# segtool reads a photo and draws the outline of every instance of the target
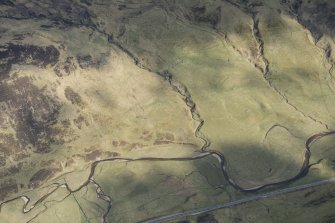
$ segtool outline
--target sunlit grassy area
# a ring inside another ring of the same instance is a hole
[[[219,34],[212,29],[202,26],[198,27],[192,24],[178,20],[159,9],[154,9],[130,21],[128,30],[122,38],[122,42],[140,57],[148,57],[155,61],[160,57],[162,65],[155,69],[168,69],[173,75],[173,80],[178,81],[186,85],[196,104],[201,116],[206,122],[202,130],[212,143],[210,149],[220,150],[226,155],[232,176],[246,187],[248,187],[289,178],[295,175],[300,168],[303,156],[305,140],[312,134],[326,129],[321,124],[307,117],[301,112],[296,110],[293,99],[293,106],[287,103],[285,99],[268,84],[263,75],[248,59],[243,56]],[[293,55],[296,50],[306,52],[303,46],[296,45],[297,50],[288,45],[295,40],[287,38],[282,38]],[[153,35],[147,36],[151,31],[146,29],[152,20],[156,23]],[[246,41],[254,41],[247,34],[245,38],[241,35],[233,34],[238,36]],[[292,83],[284,74],[280,80],[288,83]],[[245,26],[244,32],[251,32],[251,24]],[[272,74],[276,68],[271,65],[270,69]],[[323,109],[323,103],[319,102],[318,108]],[[308,104],[309,99],[305,98],[304,104]],[[146,53],[149,49],[155,49],[155,51]],[[238,45],[243,49],[248,47]],[[305,44],[313,45],[310,41]],[[305,32],[301,26],[301,33]],[[295,86],[292,90],[299,90]],[[280,127],[273,128],[276,124]],[[235,29],[229,28],[229,32]],[[264,49],[268,49],[266,44]],[[160,55],[154,57],[150,55]],[[236,43],[240,42],[237,38]]]
[[[334,130],[335,51],[333,14],[335,5],[326,0],[306,1],[260,1],[208,0],[156,1],[129,0],[119,1],[50,1],[11,2],[0,2],[0,201],[4,201],[0,211],[0,222],[18,223],[31,222],[51,222],[132,223],[152,218],[224,203],[278,189],[333,178],[335,169],[334,135],[322,136],[309,144],[312,135]],[[333,206],[334,191],[331,185],[284,194],[199,216],[180,219],[179,223],[254,222],[319,222],[334,222]],[[285,182],[299,174],[304,161],[309,172],[292,182]],[[251,192],[242,192],[238,189],[253,189],[278,182],[286,183]],[[310,146],[312,156],[307,164],[306,146]]]
[[[49,145],[50,152],[42,154],[33,153],[34,145],[30,145],[31,150],[26,148],[17,152],[11,151],[15,161],[9,161],[4,168],[20,168],[21,170],[0,178],[3,182],[14,179],[15,184],[23,185],[17,189],[25,191],[32,186],[32,177],[36,173],[36,186],[42,185],[46,181],[65,173],[85,169],[92,161],[118,156],[125,156],[132,157],[136,150],[149,149],[153,147],[158,150],[167,146],[174,146],[173,152],[179,151],[183,154],[183,147],[188,148],[193,151],[198,150],[202,143],[194,135],[194,130],[198,124],[192,120],[187,107],[181,99],[161,77],[137,67],[129,57],[118,49],[111,47],[106,43],[96,43],[94,38],[92,43],[87,39],[88,43],[85,47],[79,48],[83,44],[68,46],[72,48],[76,47],[81,53],[87,53],[93,50],[95,46],[102,48],[109,54],[105,56],[105,63],[100,68],[78,69],[68,76],[58,77],[52,69],[43,69],[30,66],[14,66],[11,72],[11,78],[3,82],[14,88],[19,81],[26,78],[31,86],[35,86],[41,92],[37,94],[56,99],[60,105],[56,126],[60,129],[56,136],[62,143],[45,142]],[[13,127],[7,124],[6,128],[1,128],[1,134],[8,135],[15,133]],[[85,30],[78,29],[69,31],[68,35],[80,36]],[[40,169],[46,170],[47,175],[37,174]],[[5,118],[7,112],[11,112],[11,107],[6,107]],[[45,33],[56,39],[57,35],[50,33]],[[8,143],[5,138],[1,138],[3,144]],[[30,94],[30,90],[28,85],[26,91]],[[79,178],[78,183],[86,179]],[[35,100],[30,95],[28,100]],[[20,160],[20,153],[24,158]],[[68,52],[75,53],[74,49]],[[17,140],[22,140],[14,135]],[[69,56],[64,53],[63,57]]]

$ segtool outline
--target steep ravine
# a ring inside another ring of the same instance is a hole
[[[309,167],[309,160],[311,155],[310,146],[316,141],[323,137],[330,135],[335,134],[335,131],[325,132],[319,133],[312,136],[306,141],[304,160],[300,171],[292,178],[277,182],[256,186],[258,187],[244,188],[237,184],[230,175],[227,168],[227,162],[224,155],[218,151],[212,150],[204,151],[209,147],[210,142],[201,132],[201,128],[205,122],[200,116],[196,109],[196,105],[186,87],[182,84],[174,80],[172,75],[168,71],[160,72],[155,73],[165,78],[169,83],[174,91],[180,95],[190,110],[193,119],[200,123],[195,130],[195,136],[199,138],[204,142],[201,148],[202,152],[198,156],[188,157],[165,158],[149,157],[145,157],[133,159],[127,158],[115,157],[108,159],[96,161],[91,164],[89,176],[77,189],[71,189],[67,183],[60,184],[48,193],[44,195],[29,207],[30,199],[28,196],[21,196],[5,201],[0,204],[0,207],[5,204],[18,199],[24,199],[23,213],[28,213],[39,204],[43,204],[44,201],[57,190],[62,187],[68,191],[68,196],[81,190],[89,184],[93,184],[97,188],[96,191],[97,197],[105,201],[108,205],[106,211],[102,217],[102,222],[107,223],[107,217],[112,206],[112,198],[104,193],[103,190],[98,183],[94,179],[95,169],[99,164],[107,162],[120,161],[126,162],[141,161],[185,161],[199,159],[209,156],[214,156],[219,160],[222,172],[222,173],[231,186],[240,191],[247,192],[253,192],[269,186],[271,186],[288,183],[304,176],[308,173]],[[134,59],[134,63],[143,69],[150,70],[139,63],[135,56],[134,56],[128,51],[124,52]],[[120,49],[124,49],[120,44],[116,44]]]
[[[252,15],[253,23],[254,23],[253,28],[253,35],[255,39],[255,40],[258,44],[259,54],[262,59],[264,63],[264,68],[262,69],[264,80],[267,82],[271,89],[273,89],[286,103],[287,104],[293,108],[299,113],[303,115],[305,117],[313,121],[322,125],[328,130],[330,130],[327,124],[322,121],[318,120],[310,115],[305,113],[305,112],[300,109],[295,105],[290,102],[286,95],[282,92],[271,82],[270,65],[264,54],[264,42],[261,37],[261,34],[258,27],[259,21],[257,17],[257,14],[253,13]]]
[[[169,71],[159,72],[158,71],[154,73],[163,77],[170,85],[173,90],[179,94],[189,109],[193,119],[199,123],[194,133],[196,137],[202,140],[203,144],[201,148],[202,153],[196,156],[190,157],[161,158],[153,157],[144,157],[135,159],[115,157],[108,159],[96,161],[91,164],[88,178],[76,189],[71,189],[67,183],[60,184],[56,185],[54,189],[40,197],[37,201],[30,205],[30,198],[24,195],[13,198],[3,202],[0,205],[1,206],[18,199],[22,199],[24,203],[22,210],[23,213],[28,213],[38,205],[44,203],[44,201],[59,189],[64,187],[68,192],[67,197],[74,193],[79,191],[89,184],[96,186],[96,196],[107,203],[106,212],[101,216],[102,222],[107,223],[107,218],[112,206],[112,196],[105,194],[99,183],[94,180],[94,176],[96,168],[100,163],[119,161],[127,162],[144,161],[185,161],[199,159],[209,156],[213,156],[219,159],[222,173],[231,186],[240,191],[247,192],[253,192],[261,189],[265,187],[287,183],[303,177],[308,173],[309,167],[309,160],[311,156],[310,148],[312,144],[323,137],[335,134],[335,131],[324,132],[313,135],[306,140],[304,159],[302,166],[296,176],[279,182],[275,182],[251,188],[244,188],[237,184],[229,174],[227,167],[227,162],[223,154],[214,150],[208,150],[211,141],[201,132],[201,129],[205,123],[197,110],[196,105],[185,85],[177,81]],[[253,15],[254,22],[253,29],[254,36],[259,46],[259,54],[263,59],[265,66],[263,69],[264,78],[268,83],[287,103],[305,116],[324,125],[328,129],[327,125],[305,114],[297,109],[294,105],[290,104],[287,98],[274,87],[269,79],[269,64],[264,55],[264,45],[258,27],[257,15]],[[104,34],[108,38],[109,42],[117,47],[129,56],[137,66],[148,71],[153,72],[151,69],[144,66],[139,61],[131,52],[119,43],[109,34],[104,31],[99,30],[95,27],[89,27]],[[35,218],[39,215],[33,217]]]
[[[195,136],[203,141],[203,144],[201,148],[201,151],[205,152],[208,147],[209,147],[211,143],[209,139],[201,132],[201,129],[205,122],[201,117],[198,111],[197,110],[196,105],[191,96],[191,95],[185,85],[175,80],[174,79],[172,74],[167,71],[156,73],[164,77],[169,83],[173,90],[179,94],[189,109],[193,120],[197,121],[199,124],[195,130]]]
[[[330,129],[327,123],[326,123],[321,120],[319,120],[308,114],[307,114],[292,103],[290,101],[284,93],[282,92],[272,83],[271,78],[270,64],[264,53],[264,42],[262,39],[261,33],[259,29],[259,20],[258,15],[259,13],[252,9],[250,9],[246,6],[242,7],[242,6],[233,2],[229,0],[224,0],[233,6],[237,8],[247,15],[251,17],[253,22],[252,29],[252,34],[258,46],[258,57],[263,61],[264,67],[259,67],[256,63],[252,64],[261,71],[264,79],[267,83],[269,87],[281,97],[285,103],[291,107],[299,113],[305,117],[311,120],[324,126],[326,130],[330,130]],[[233,47],[236,51],[236,47],[233,46]],[[250,59],[249,62],[253,62]]]

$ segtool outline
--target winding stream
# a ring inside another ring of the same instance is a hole
[[[29,207],[28,206],[30,202],[30,198],[26,196],[19,196],[3,202],[0,204],[0,208],[5,204],[13,201],[19,199],[23,199],[24,203],[22,211],[25,214],[29,212],[36,206],[41,203],[47,198],[60,188],[65,188],[69,193],[64,199],[74,193],[79,191],[85,187],[89,184],[93,184],[96,188],[97,197],[103,200],[109,204],[106,211],[102,217],[102,222],[107,223],[107,217],[112,206],[112,198],[104,193],[99,184],[94,180],[94,176],[96,168],[99,164],[107,162],[119,161],[124,162],[147,161],[187,161],[201,159],[205,157],[212,156],[216,157],[219,160],[222,172],[222,173],[231,186],[240,191],[245,192],[253,192],[269,186],[271,186],[288,183],[298,179],[305,176],[308,172],[310,167],[309,162],[311,155],[310,147],[311,147],[313,143],[322,138],[330,135],[335,134],[335,131],[331,131],[329,132],[324,132],[316,134],[308,138],[306,142],[304,160],[302,166],[300,170],[294,177],[280,181],[262,185],[256,187],[248,188],[244,188],[237,184],[234,180],[229,174],[227,170],[227,162],[224,156],[221,152],[212,150],[213,151],[203,152],[198,155],[191,157],[160,158],[154,157],[129,158],[115,157],[107,159],[96,161],[91,164],[90,168],[90,172],[88,177],[79,187],[75,189],[71,189],[67,183],[59,184],[53,184],[57,186],[49,192],[44,195]],[[35,219],[38,215],[34,216]]]
[[[155,73],[165,78],[169,83],[173,90],[177,92],[183,99],[190,111],[192,118],[199,123],[195,131],[195,136],[203,141],[200,154],[195,156],[189,157],[160,158],[156,157],[125,158],[117,157],[96,161],[91,164],[88,178],[78,187],[75,189],[71,189],[67,183],[57,184],[50,184],[56,186],[52,190],[44,195],[31,205],[29,207],[30,199],[28,196],[19,196],[0,203],[0,208],[4,205],[15,200],[22,199],[24,203],[22,211],[24,214],[28,213],[44,201],[51,195],[60,188],[66,188],[68,194],[64,199],[74,193],[79,191],[83,188],[92,183],[96,188],[97,197],[108,204],[106,211],[102,217],[102,223],[108,223],[107,218],[112,206],[112,198],[104,193],[103,189],[100,186],[94,179],[95,170],[98,165],[104,163],[118,161],[125,162],[148,161],[187,161],[201,159],[205,157],[212,156],[219,160],[221,170],[224,177],[232,187],[239,191],[246,192],[254,192],[269,186],[279,185],[291,182],[303,177],[308,173],[310,167],[309,163],[311,155],[311,147],[314,142],[324,137],[335,134],[335,131],[322,132],[311,136],[306,140],[304,158],[301,168],[295,176],[281,181],[269,183],[249,188],[245,188],[238,184],[230,175],[227,166],[227,161],[225,157],[221,152],[214,150],[206,150],[210,145],[210,140],[200,131],[204,123],[204,122],[197,110],[196,105],[186,87],[182,84],[174,80],[172,75],[167,71],[161,72],[155,72]],[[140,64],[134,55],[112,39],[108,42],[115,45],[130,57],[139,68],[154,72]],[[32,219],[27,222],[30,222],[40,214],[36,214]]]

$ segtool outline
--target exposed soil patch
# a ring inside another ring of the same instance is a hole
[[[48,65],[54,65],[58,62],[60,54],[58,50],[53,46],[48,46],[44,47],[32,45],[18,45],[10,43],[4,45],[0,45],[0,81],[9,75],[8,74],[13,64],[18,64],[33,65],[41,67],[45,67]]]
[[[0,5],[13,6],[14,6],[14,3],[12,1],[8,0],[2,0],[0,3]]]
[[[55,66],[54,70],[57,76],[61,77],[66,76],[68,76],[75,71],[77,67],[76,65],[73,57],[67,57],[65,61],[64,62],[60,62]]]
[[[5,110],[3,112],[10,121],[7,125],[15,130],[16,134],[14,135],[6,135],[6,136],[0,145],[1,151],[5,154],[9,155],[21,152],[22,149],[32,149],[38,153],[42,153],[51,152],[51,144],[62,144],[64,141],[63,136],[66,132],[63,126],[56,126],[58,120],[61,104],[57,98],[57,97],[49,95],[44,89],[40,89],[32,83],[31,77],[19,77],[17,78],[12,78],[9,83],[6,81],[0,82],[0,92],[4,90],[5,94],[0,94],[0,101],[6,104]]]
[[[77,55],[76,60],[77,58],[78,65],[79,63],[80,68],[84,69],[93,68],[98,68],[106,63],[105,59],[105,55],[101,55],[100,57],[96,58],[95,58],[90,55]]]
[[[58,170],[59,169],[50,168],[52,169],[42,169],[38,171],[30,178],[29,187],[30,188],[35,188],[42,184],[45,181],[54,175]]]
[[[91,12],[83,5],[70,0],[46,1],[38,1],[32,0],[27,4],[21,1],[5,0],[0,3],[4,5],[11,6],[6,9],[4,13],[6,15],[14,15],[14,19],[42,19],[47,18],[60,25],[70,25],[74,26],[83,25],[93,25],[92,19],[93,13]]]
[[[79,115],[78,117],[73,120],[74,124],[76,125],[78,129],[81,129],[84,123],[86,126],[90,126],[89,125],[88,121],[83,117],[85,116]]]
[[[214,216],[210,214],[206,214],[206,215],[201,216],[197,218],[197,223],[219,223],[215,218]]]
[[[65,90],[65,95],[66,99],[68,99],[72,104],[80,106],[83,106],[84,104],[80,95],[73,90],[72,88],[68,87],[66,87]]]
[[[204,5],[196,5],[191,8],[191,13],[190,15],[186,15],[186,19],[187,18],[196,22],[201,23],[205,23],[210,25],[213,27],[215,27],[218,23],[220,21],[221,9],[222,8],[218,7],[213,10],[207,10],[206,6]]]
[[[17,193],[18,191],[18,187],[15,180],[14,179],[11,179],[3,181],[0,185],[0,200],[2,200],[9,194],[15,192],[13,193]]]

